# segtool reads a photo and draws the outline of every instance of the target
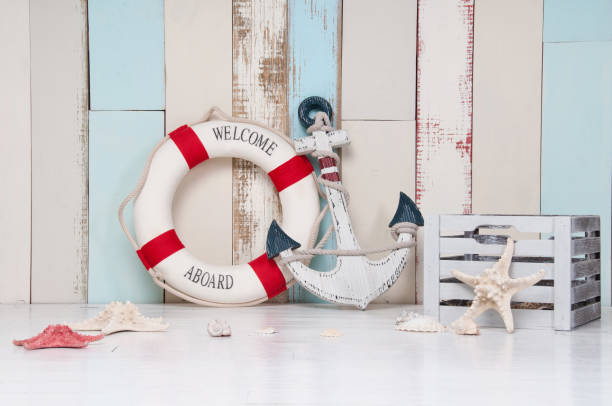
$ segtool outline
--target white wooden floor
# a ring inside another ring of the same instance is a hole
[[[50,323],[79,320],[95,315],[103,306],[85,305],[0,305],[0,405],[42,405],[61,404],[108,405],[194,405],[244,404],[259,405],[443,405],[447,404],[532,405],[597,405],[612,400],[612,308],[605,309],[603,318],[570,333],[544,330],[517,330],[512,336],[499,329],[484,329],[479,337],[457,336],[451,333],[434,334],[398,332],[394,330],[394,319],[405,306],[373,306],[364,312],[330,305],[267,305],[248,308],[219,309],[180,305],[140,305],[142,312],[149,316],[163,316],[171,325],[166,333],[119,333],[109,336],[85,349],[52,349],[29,351],[11,344],[11,339],[31,337]],[[213,318],[228,319],[234,333],[231,338],[210,338],[205,331],[206,322]],[[333,339],[320,337],[320,332],[332,327],[344,333],[342,337]],[[270,336],[260,336],[254,331],[264,327],[275,327],[280,333]]]

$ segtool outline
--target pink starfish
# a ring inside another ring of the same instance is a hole
[[[14,345],[21,346],[28,350],[47,348],[56,348],[60,347],[69,348],[83,348],[87,346],[89,342],[96,341],[102,339],[105,335],[97,335],[93,336],[89,335],[83,335],[75,332],[66,325],[50,325],[39,334],[28,339],[20,340],[13,340]]]

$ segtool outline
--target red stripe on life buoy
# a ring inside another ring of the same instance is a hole
[[[285,280],[283,275],[275,260],[269,259],[265,253],[264,254],[248,263],[254,271],[261,282],[267,294],[268,298],[271,298],[281,293],[287,289]]]
[[[203,144],[193,129],[186,125],[184,125],[171,132],[169,135],[179,149],[186,161],[190,169],[210,158]]]
[[[295,156],[268,173],[278,192],[279,192],[299,181],[313,172],[313,167],[305,156]]]
[[[155,266],[162,261],[176,252],[184,248],[184,246],[178,237],[174,229],[171,229],[159,235],[143,245],[137,253],[146,268],[149,269]]]

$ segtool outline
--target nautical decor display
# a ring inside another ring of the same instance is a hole
[[[321,174],[317,179],[325,191],[325,196],[328,203],[322,213],[331,212],[332,224],[320,242],[313,248],[306,247],[300,251],[301,242],[293,240],[293,233],[284,226],[284,231],[275,221],[271,225],[268,232],[266,251],[269,259],[280,256],[279,263],[286,265],[300,284],[314,295],[331,302],[354,305],[364,310],[370,302],[391,287],[405,267],[408,250],[415,245],[414,235],[418,226],[423,226],[423,218],[414,202],[406,195],[400,192],[400,200],[396,213],[389,225],[395,244],[380,249],[368,250],[361,249],[357,241],[348,212],[348,194],[341,182],[338,166],[340,160],[338,155],[333,149],[349,143],[349,137],[346,131],[333,129],[330,125],[330,117],[331,107],[327,101],[319,97],[312,97],[304,100],[300,106],[299,118],[311,136],[293,141],[298,155],[310,154],[318,159],[321,169]],[[301,261],[316,255],[336,255],[336,267],[328,272],[319,272],[310,268]],[[331,236],[332,228],[335,235],[337,249],[333,250],[321,249],[322,244]],[[365,255],[384,251],[392,252],[380,260],[371,260]],[[309,116],[318,109],[313,119]]]
[[[313,174],[313,168],[305,157],[297,156],[289,139],[278,132],[252,121],[233,118],[212,107],[203,122],[190,126],[185,125],[172,132],[158,143],[151,153],[137,187],[122,203],[119,210],[119,218],[124,231],[156,284],[181,298],[199,304],[215,306],[242,306],[260,303],[286,290],[293,282],[291,274],[280,267],[264,253],[246,264],[223,266],[210,264],[194,256],[181,242],[175,230],[172,217],[172,206],[174,194],[179,184],[188,171],[205,160],[217,158],[240,158],[251,161],[260,167],[269,175],[279,194],[283,218],[283,227],[305,246],[310,239],[311,229],[320,212],[317,187]],[[136,238],[132,237],[123,219],[124,207],[134,198],[134,226]],[[213,213],[202,213],[202,215],[216,215]]]
[[[474,289],[474,297],[469,308],[451,327],[463,330],[466,325],[465,318],[473,321],[467,325],[475,323],[475,319],[487,310],[492,309],[499,313],[504,323],[506,330],[511,334],[514,330],[514,324],[510,305],[512,297],[520,291],[532,286],[541,280],[545,273],[544,269],[530,275],[518,278],[510,278],[509,270],[514,250],[514,241],[508,237],[506,247],[501,257],[492,268],[485,269],[483,273],[477,276],[470,275],[453,269],[451,273],[455,278],[468,285]]]
[[[70,328],[80,331],[99,331],[103,334],[106,335],[122,331],[149,332],[166,331],[169,325],[163,321],[162,317],[156,318],[149,318],[142,315],[136,305],[128,301],[126,303],[118,302],[112,302],[105,307],[104,310],[94,317],[83,321],[68,324]]]
[[[502,215],[429,215],[426,220],[425,232],[424,285],[424,312],[447,325],[454,321],[454,330],[477,335],[477,325],[468,321],[489,307],[497,308],[503,316],[487,311],[478,317],[478,325],[483,326],[505,327],[510,331],[514,328],[553,328],[557,330],[569,330],[601,317],[601,299],[600,216],[524,216]],[[460,318],[470,308],[467,317]]]

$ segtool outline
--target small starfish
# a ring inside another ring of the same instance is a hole
[[[111,302],[103,311],[93,318],[80,322],[68,324],[75,330],[84,331],[100,330],[102,334],[106,335],[121,331],[130,331],[147,332],[164,331],[168,329],[168,324],[163,322],[162,318],[148,318],[142,315],[136,306],[128,301],[125,304],[120,302]]]
[[[83,348],[87,346],[89,342],[100,340],[105,336],[101,335],[92,336],[88,335],[82,335],[75,332],[66,325],[49,325],[44,331],[37,335],[28,339],[20,340],[13,340],[14,345],[21,346],[28,350],[48,348],[56,348],[60,347],[67,348]]]
[[[518,292],[533,285],[542,279],[545,273],[544,269],[530,276],[514,279],[509,277],[509,270],[514,249],[514,241],[508,237],[506,247],[503,254],[496,264],[492,268],[486,269],[480,276],[472,276],[452,269],[452,275],[459,280],[474,288],[474,292],[475,296],[470,307],[462,317],[453,323],[453,325],[458,325],[466,319],[474,320],[481,314],[488,309],[492,309],[498,312],[503,319],[506,329],[510,333],[514,331],[514,327],[513,318],[510,305],[512,296]]]

